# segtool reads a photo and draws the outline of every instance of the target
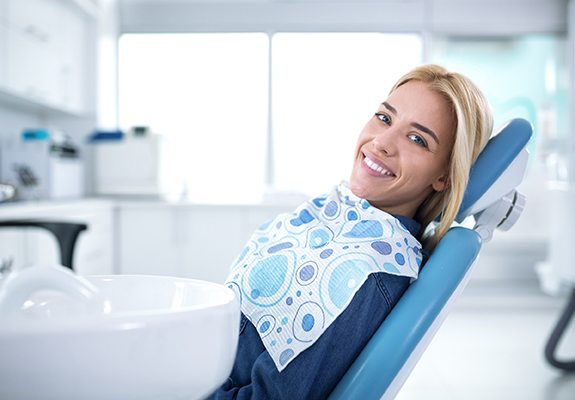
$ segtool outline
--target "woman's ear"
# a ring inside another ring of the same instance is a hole
[[[435,180],[432,185],[433,189],[437,192],[440,192],[444,190],[449,186],[449,181],[447,173],[446,175],[442,175]]]

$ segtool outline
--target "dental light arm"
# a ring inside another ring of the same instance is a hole
[[[496,228],[505,231],[509,230],[516,222],[523,211],[525,204],[525,196],[515,190],[513,190],[504,196],[494,204],[476,216],[476,224],[473,229],[479,234],[483,242],[490,241]]]

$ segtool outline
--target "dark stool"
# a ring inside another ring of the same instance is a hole
[[[73,256],[76,242],[79,235],[82,231],[87,230],[88,226],[85,224],[65,222],[46,221],[36,220],[13,220],[9,221],[0,221],[0,227],[37,227],[45,229],[51,232],[57,240],[60,252],[61,264],[73,270]]]

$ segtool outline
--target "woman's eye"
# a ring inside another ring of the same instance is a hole
[[[380,121],[384,122],[384,123],[389,125],[391,122],[391,118],[387,115],[383,113],[375,113],[375,115]]]
[[[411,134],[408,136],[410,140],[411,140],[416,144],[425,148],[429,147],[427,145],[427,144],[424,139],[420,136],[416,134]]]

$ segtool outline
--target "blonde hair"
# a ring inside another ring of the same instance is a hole
[[[438,216],[441,216],[438,224],[430,235],[424,238],[425,242],[425,249],[432,250],[449,229],[458,213],[467,185],[471,167],[486,144],[491,134],[493,127],[493,119],[491,109],[484,95],[471,80],[460,74],[449,71],[438,65],[429,64],[417,67],[401,77],[393,87],[391,93],[400,86],[410,81],[420,81],[427,84],[429,88],[443,97],[450,106],[455,124],[455,138],[449,161],[449,175],[447,188],[440,192],[434,191],[418,208],[415,217],[421,224],[424,231]]]

